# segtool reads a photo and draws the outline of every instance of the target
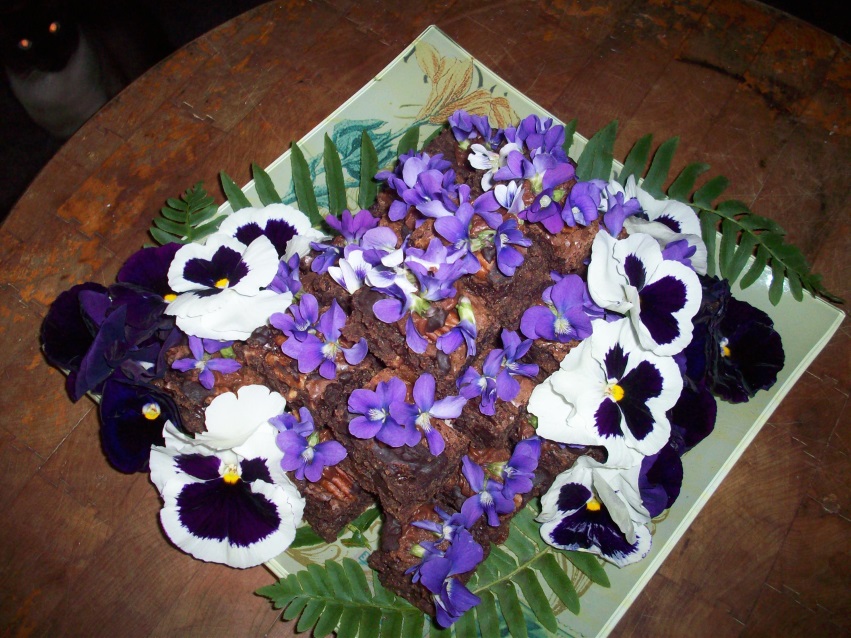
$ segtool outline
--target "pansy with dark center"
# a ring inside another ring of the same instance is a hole
[[[279,258],[287,261],[295,255],[304,256],[311,242],[320,240],[326,237],[321,231],[313,228],[309,219],[306,215],[294,207],[281,203],[268,205],[262,208],[247,207],[231,213],[220,224],[218,232],[236,238],[243,246],[248,246],[261,236],[265,236],[274,247]]]
[[[538,418],[537,431],[539,435],[560,442],[581,445],[601,445],[606,446],[611,464],[634,465],[639,457],[656,453],[669,440],[670,426],[666,413],[676,402],[683,388],[683,380],[678,366],[671,357],[661,357],[642,349],[636,341],[628,321],[622,320],[611,323],[601,320],[594,320],[592,335],[571,351],[561,364],[561,369],[552,375],[547,382],[536,387],[529,401],[529,411]]]
[[[269,420],[279,431],[276,440],[277,447],[284,453],[280,466],[286,471],[294,471],[297,479],[318,482],[322,476],[324,468],[336,465],[348,455],[343,445],[333,440],[320,441],[319,433],[315,429],[313,417],[307,408],[303,407],[299,411],[299,419],[287,413]]]
[[[466,398],[462,396],[449,396],[435,401],[435,380],[431,374],[425,373],[418,377],[413,387],[413,405],[404,402],[391,404],[390,408],[391,414],[397,421],[407,427],[415,427],[422,431],[428,444],[430,452],[434,455],[439,455],[444,451],[445,443],[439,431],[432,426],[431,422],[432,418],[447,420],[458,418],[466,402]]]
[[[323,378],[332,379],[336,378],[338,354],[342,354],[348,364],[356,365],[364,359],[368,351],[367,341],[362,338],[353,346],[345,347],[340,344],[341,332],[346,322],[346,314],[334,298],[330,308],[321,315],[317,324],[318,332],[305,334],[301,339],[295,334],[282,344],[281,349],[287,355],[297,360],[299,371],[303,374],[310,373],[319,367],[319,373]],[[302,304],[307,296],[302,297]],[[318,336],[321,332],[322,338]]]
[[[144,248],[131,255],[123,264],[116,277],[117,282],[133,284],[157,294],[167,301],[172,301],[175,296],[168,283],[168,273],[171,262],[180,247],[178,243],[169,243],[161,246]]]

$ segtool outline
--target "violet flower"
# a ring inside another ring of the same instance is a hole
[[[471,302],[467,297],[462,296],[456,304],[456,311],[460,319],[459,323],[437,339],[436,348],[445,354],[452,354],[463,343],[467,346],[467,357],[475,356],[477,350],[476,346],[477,328]]]
[[[515,331],[504,330],[501,335],[503,345],[501,365],[503,369],[499,374],[497,380],[498,394],[501,382],[505,386],[504,395],[499,397],[507,402],[513,400],[519,391],[519,383],[512,377],[521,375],[532,379],[538,374],[539,365],[531,363],[521,363],[520,361],[527,353],[533,343],[531,339],[521,340]],[[505,375],[506,379],[500,380]]]
[[[520,213],[521,219],[535,223],[541,223],[549,233],[554,234],[561,232],[565,224],[565,217],[562,212],[562,204],[559,203],[557,195],[553,189],[545,189],[536,196],[531,205]],[[575,225],[571,216],[567,216],[567,222],[570,227]]]
[[[171,367],[184,373],[193,370],[197,370],[199,375],[198,379],[201,385],[208,390],[212,390],[215,382],[213,371],[228,374],[235,372],[242,367],[238,361],[228,358],[210,358],[205,355],[202,339],[189,335],[189,346],[192,356],[187,358],[175,360]]]
[[[541,439],[535,435],[517,442],[509,460],[500,466],[499,471],[503,481],[503,496],[513,499],[515,495],[528,493],[533,488],[534,474],[539,462],[541,447]]]
[[[400,423],[408,427],[418,427],[424,434],[431,453],[436,456],[443,452],[445,443],[439,431],[431,425],[431,419],[435,418],[445,420],[454,419],[459,416],[466,402],[465,398],[461,396],[451,396],[435,401],[435,380],[431,374],[425,373],[418,377],[413,388],[413,394],[414,404],[402,403],[390,404],[391,415]]]
[[[516,219],[508,218],[497,227],[494,239],[494,245],[496,252],[497,267],[504,276],[513,276],[516,270],[524,261],[524,255],[511,245],[527,247],[532,243],[518,228]]]
[[[595,179],[585,182],[576,182],[568,194],[568,201],[562,215],[570,214],[575,222],[585,227],[598,218],[603,193],[607,185],[604,180]]]
[[[477,115],[469,113],[463,110],[457,110],[448,118],[448,122],[453,135],[458,143],[464,148],[467,143],[471,140],[481,137],[486,143],[490,142],[492,135],[492,130],[487,116]]]
[[[506,514],[514,511],[514,500],[504,496],[502,483],[493,479],[486,478],[482,468],[465,455],[462,459],[462,472],[474,494],[474,495],[466,499],[461,508],[461,513],[465,519],[467,528],[471,528],[483,514],[487,518],[488,526],[499,527],[499,515]]]
[[[277,273],[267,288],[279,293],[291,292],[294,295],[301,290],[300,276],[299,269],[300,258],[297,254],[292,256],[289,260],[281,260],[278,266]]]
[[[378,226],[379,219],[375,217],[367,210],[360,210],[353,216],[349,209],[344,209],[339,218],[329,214],[325,219],[326,223],[344,238],[347,244],[360,244],[360,242],[366,232]]]
[[[486,357],[481,375],[473,366],[467,368],[457,382],[460,394],[469,400],[478,397],[480,401],[479,409],[482,414],[491,416],[495,414],[495,403],[497,398],[504,400],[512,400],[504,398],[510,396],[512,378],[508,375],[500,375],[503,351],[498,349],[490,352]]]
[[[565,131],[563,125],[554,124],[552,117],[545,120],[534,114],[530,114],[520,122],[515,131],[515,140],[523,143],[533,157],[538,154],[543,153],[552,154],[562,160],[567,160],[563,148],[565,140]]]
[[[607,195],[605,204],[606,210],[603,218],[603,222],[606,228],[613,237],[617,237],[623,228],[625,219],[640,212],[641,208],[640,204],[637,198],[633,196],[631,190],[626,191],[616,182],[611,182],[607,188]]]
[[[286,471],[294,471],[297,479],[315,482],[320,480],[325,467],[332,467],[348,456],[344,446],[338,442],[331,440],[319,442],[319,433],[315,431],[313,418],[308,408],[302,407],[299,411],[300,421],[290,414],[284,414],[269,420],[280,431],[275,440],[278,447],[284,454],[281,464],[282,469]]]
[[[288,309],[289,314],[281,313],[275,313],[270,318],[270,324],[281,331],[289,337],[303,341],[309,334],[315,331],[319,321],[319,305],[314,295],[307,293],[302,296],[300,303],[291,305]]]
[[[459,530],[458,534],[443,555],[436,555],[422,564],[419,571],[422,583],[434,596],[437,623],[442,627],[449,627],[466,611],[480,603],[480,599],[469,591],[455,576],[471,571],[483,560],[483,549],[473,538],[468,530]]]
[[[527,309],[521,317],[520,330],[527,337],[533,339],[538,338],[565,343],[574,340],[582,340],[591,335],[591,319],[585,311],[585,303],[588,296],[586,283],[577,275],[571,274],[564,277],[544,291],[543,299],[547,306],[533,306]]]
[[[345,325],[347,316],[335,299],[331,306],[319,319],[318,328],[325,339],[321,339],[315,334],[308,334],[302,339],[291,337],[281,345],[281,350],[287,355],[297,360],[299,372],[303,374],[310,373],[318,367],[320,375],[326,379],[336,379],[337,357],[341,351],[348,365],[356,365],[364,359],[368,351],[367,341],[362,338],[354,346],[347,348],[340,345],[341,330]]]
[[[450,514],[438,506],[434,505],[434,510],[440,518],[440,522],[428,520],[420,520],[411,522],[413,526],[430,531],[439,537],[437,544],[446,541],[452,542],[459,529],[466,529],[464,516],[459,512]]]
[[[349,422],[349,431],[352,436],[362,439],[375,438],[391,447],[397,448],[405,445],[412,446],[417,444],[422,436],[415,426],[398,423],[392,414],[391,408],[392,404],[400,404],[404,402],[406,393],[406,386],[399,378],[393,377],[387,381],[379,382],[375,391],[364,389],[355,389],[351,394],[348,401],[349,412],[358,415]]]

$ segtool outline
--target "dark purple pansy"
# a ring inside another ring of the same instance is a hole
[[[79,369],[80,364],[90,347],[94,338],[92,322],[83,315],[79,297],[81,292],[88,291],[103,295],[107,294],[107,288],[91,281],[73,286],[68,290],[60,293],[51,305],[41,327],[40,337],[43,351],[48,361],[56,367],[74,372]]]
[[[172,293],[168,283],[168,270],[176,252],[182,246],[173,242],[157,247],[143,248],[132,255],[125,261],[116,278],[117,282],[134,284],[157,294],[164,298]]]
[[[656,517],[673,505],[679,495],[683,478],[683,469],[681,457],[680,443],[676,437],[672,437],[671,441],[656,454],[643,458],[639,475],[639,487],[642,503],[647,510],[650,517]]]
[[[200,296],[207,296],[217,294],[224,290],[235,286],[248,274],[249,270],[248,264],[243,261],[242,254],[230,246],[223,245],[218,248],[209,259],[195,257],[188,259],[184,265],[182,275],[184,279],[197,287],[194,292]]]
[[[668,417],[671,423],[672,429],[682,440],[686,452],[705,438],[713,431],[717,414],[717,404],[715,398],[708,388],[705,382],[701,382],[695,389],[686,384],[683,391],[674,407],[668,411]]]
[[[101,441],[107,459],[119,471],[127,473],[147,472],[152,445],[164,445],[163,430],[166,420],[179,427],[181,422],[178,410],[172,399],[152,386],[136,383],[120,376],[115,376],[105,381],[99,407],[101,422]]]

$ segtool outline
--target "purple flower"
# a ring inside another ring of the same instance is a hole
[[[353,216],[348,209],[344,209],[339,219],[332,215],[326,216],[325,220],[328,225],[335,230],[345,239],[347,244],[359,244],[365,233],[371,229],[378,226],[379,220],[366,210],[361,210]]]
[[[623,227],[624,220],[628,217],[639,213],[641,209],[639,202],[636,198],[626,199],[625,192],[614,192],[609,194],[607,201],[607,210],[603,219],[605,227],[613,237],[617,237]]]
[[[493,527],[499,527],[499,515],[514,512],[514,501],[503,494],[503,484],[493,479],[485,478],[484,470],[465,455],[462,459],[463,466],[462,471],[475,495],[466,499],[461,508],[461,513],[464,517],[467,529],[472,527],[484,513],[489,525]]]
[[[516,494],[524,494],[532,490],[535,471],[538,465],[541,447],[541,438],[533,436],[517,443],[508,462],[501,467],[501,476],[503,480],[503,496],[513,499]]]
[[[450,626],[470,609],[476,606],[481,602],[480,598],[468,590],[466,586],[456,578],[448,578],[442,582],[440,593],[433,596],[436,610],[436,623],[445,628]]]
[[[303,295],[299,304],[292,304],[288,309],[289,315],[282,313],[275,313],[270,318],[270,324],[279,329],[289,337],[303,341],[311,333],[315,331],[319,321],[319,309],[318,302],[312,294],[307,293]]]
[[[650,517],[656,517],[673,505],[679,495],[683,478],[683,467],[680,456],[681,452],[677,441],[673,436],[670,442],[654,455],[645,457],[642,461],[638,481],[642,502]]]
[[[431,426],[431,417],[444,420],[458,418],[466,402],[465,398],[461,396],[446,397],[437,401],[434,400],[435,386],[434,376],[427,373],[420,376],[415,383],[413,389],[414,405],[406,403],[391,404],[391,415],[400,423],[408,427],[417,427],[424,433],[430,452],[434,455],[439,455],[444,451],[445,443],[438,430]]]
[[[559,156],[561,160],[566,160],[563,148],[565,140],[565,131],[563,125],[554,125],[552,118],[542,119],[535,114],[531,114],[522,120],[515,132],[514,139],[523,143],[533,157],[540,153],[547,153]]]
[[[520,361],[527,353],[533,343],[531,339],[521,340],[515,331],[504,330],[501,335],[503,346],[503,354],[502,365],[507,373],[513,376],[522,376],[533,378],[538,374],[539,368],[537,364],[521,363]]]
[[[458,580],[454,576],[471,571],[483,560],[483,549],[473,538],[469,531],[460,529],[443,555],[436,554],[422,564],[419,571],[422,583],[434,596],[436,608],[436,620],[442,627],[448,627],[468,609],[478,604],[481,600],[474,595]]]
[[[280,346],[285,354],[297,360],[299,371],[303,374],[310,373],[318,367],[320,375],[326,379],[336,379],[337,357],[340,351],[349,365],[356,365],[364,359],[368,351],[367,341],[363,338],[351,348],[345,348],[340,344],[341,330],[345,325],[347,316],[335,299],[331,306],[319,319],[318,328],[325,340],[314,334],[306,334],[302,340],[293,335]],[[303,304],[308,294],[301,299]]]
[[[461,297],[456,305],[456,310],[460,319],[459,323],[437,339],[436,346],[440,351],[448,355],[454,352],[462,343],[466,343],[467,357],[475,356],[477,350],[476,346],[477,328],[475,318],[470,300],[466,297]]]
[[[299,267],[300,258],[297,254],[292,256],[289,260],[283,260],[279,263],[277,273],[267,288],[279,293],[292,292],[294,295],[301,290]]]
[[[565,343],[574,340],[582,340],[591,335],[591,319],[585,311],[585,302],[588,296],[586,285],[578,275],[571,274],[561,278],[555,285],[548,287],[542,295],[547,306],[532,306],[525,311],[520,321],[520,330],[526,336],[533,339],[538,338]]]
[[[132,255],[125,261],[116,278],[118,282],[132,284],[153,292],[170,301],[174,296],[168,283],[168,273],[171,262],[181,245],[176,243],[169,243],[162,246],[143,248]]]
[[[332,440],[319,442],[319,434],[314,429],[314,422],[311,414],[307,408],[302,407],[299,412],[301,421],[297,421],[292,415],[286,414],[269,421],[281,430],[276,438],[276,444],[284,454],[280,467],[286,471],[295,471],[296,479],[314,482],[320,481],[324,468],[336,465],[348,455],[344,445]]]
[[[375,438],[391,447],[411,446],[417,444],[422,436],[414,425],[400,424],[392,415],[391,408],[392,404],[400,404],[404,402],[406,393],[406,386],[399,378],[393,377],[387,381],[379,382],[375,391],[364,389],[355,389],[348,399],[348,408],[351,413],[358,415],[349,422],[349,431],[353,436],[363,439]]]
[[[491,139],[491,135],[492,131],[487,116],[475,115],[463,110],[457,110],[448,118],[448,122],[453,135],[457,141],[463,146],[465,142],[481,137],[488,143]]]
[[[496,250],[496,260],[499,271],[506,276],[512,276],[524,260],[523,254],[511,246],[514,245],[528,247],[532,243],[518,228],[516,219],[510,218],[499,225],[496,231],[494,239],[494,246]]]
[[[311,271],[320,274],[325,273],[330,267],[334,265],[342,253],[342,249],[338,246],[314,242],[310,242],[311,249],[316,252],[311,263]]]
[[[212,371],[217,371],[223,374],[230,374],[240,369],[241,365],[237,360],[226,358],[210,358],[205,356],[202,340],[194,336],[189,336],[189,346],[192,356],[174,361],[171,367],[185,373],[191,370],[198,370],[200,384],[209,391],[214,387],[215,379]]]
[[[570,191],[568,197],[568,203],[561,214],[565,215],[570,214],[575,222],[585,227],[598,218],[602,195],[606,187],[606,181],[595,179],[585,182],[577,182]],[[570,226],[574,224],[568,222]]]
[[[548,232],[552,234],[557,234],[564,228],[565,220],[562,211],[562,207],[556,199],[555,193],[553,189],[545,189],[536,196],[532,204],[525,210],[520,213],[521,218],[530,222],[534,222],[541,223]],[[569,226],[575,225],[571,216],[567,220]]]
[[[431,531],[439,537],[438,543],[445,541],[452,542],[458,530],[465,529],[465,520],[463,516],[460,512],[450,514],[438,506],[434,506],[434,510],[442,520],[438,522],[427,520],[412,521],[413,526]]]
[[[505,397],[510,395],[511,388],[506,387],[505,379],[509,379],[509,386],[511,380],[509,375],[500,376],[503,351],[498,349],[489,352],[483,365],[483,371],[480,375],[477,370],[471,366],[467,368],[457,382],[460,394],[469,400],[479,396],[480,400],[479,410],[482,414],[495,415],[495,405],[496,399],[507,400]],[[498,378],[502,383],[498,385]]]

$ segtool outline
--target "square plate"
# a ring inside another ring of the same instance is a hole
[[[679,500],[662,518],[656,520],[652,549],[646,559],[622,569],[606,565],[612,588],[591,586],[586,577],[567,564],[567,570],[581,596],[581,613],[577,616],[563,609],[558,617],[561,634],[575,636],[606,636],[632,603],[777,406],[837,329],[845,314],[821,300],[805,295],[803,302],[797,302],[787,293],[778,306],[771,306],[767,294],[770,270],[766,270],[757,283],[744,291],[735,286],[735,295],[770,314],[783,341],[787,361],[774,387],[744,404],[732,405],[720,401],[715,432],[685,456],[685,476]],[[318,185],[323,182],[322,154],[325,134],[330,136],[341,152],[347,185],[357,189],[360,132],[365,128],[371,132],[382,168],[393,161],[400,136],[415,123],[421,125],[421,138],[435,130],[458,108],[483,107],[489,109],[491,121],[503,125],[532,113],[545,117],[554,117],[493,73],[432,25],[379,74],[299,142]],[[290,550],[266,564],[277,577],[303,569],[308,564],[349,556],[366,567],[367,550],[338,543]],[[266,169],[287,203],[295,202],[288,151]],[[570,155],[576,159],[587,141],[576,134]],[[252,201],[258,203],[253,181],[243,189]],[[370,531],[374,537],[380,524],[377,520]],[[550,595],[555,609],[560,607],[555,597]],[[615,172],[623,167],[616,163]]]

